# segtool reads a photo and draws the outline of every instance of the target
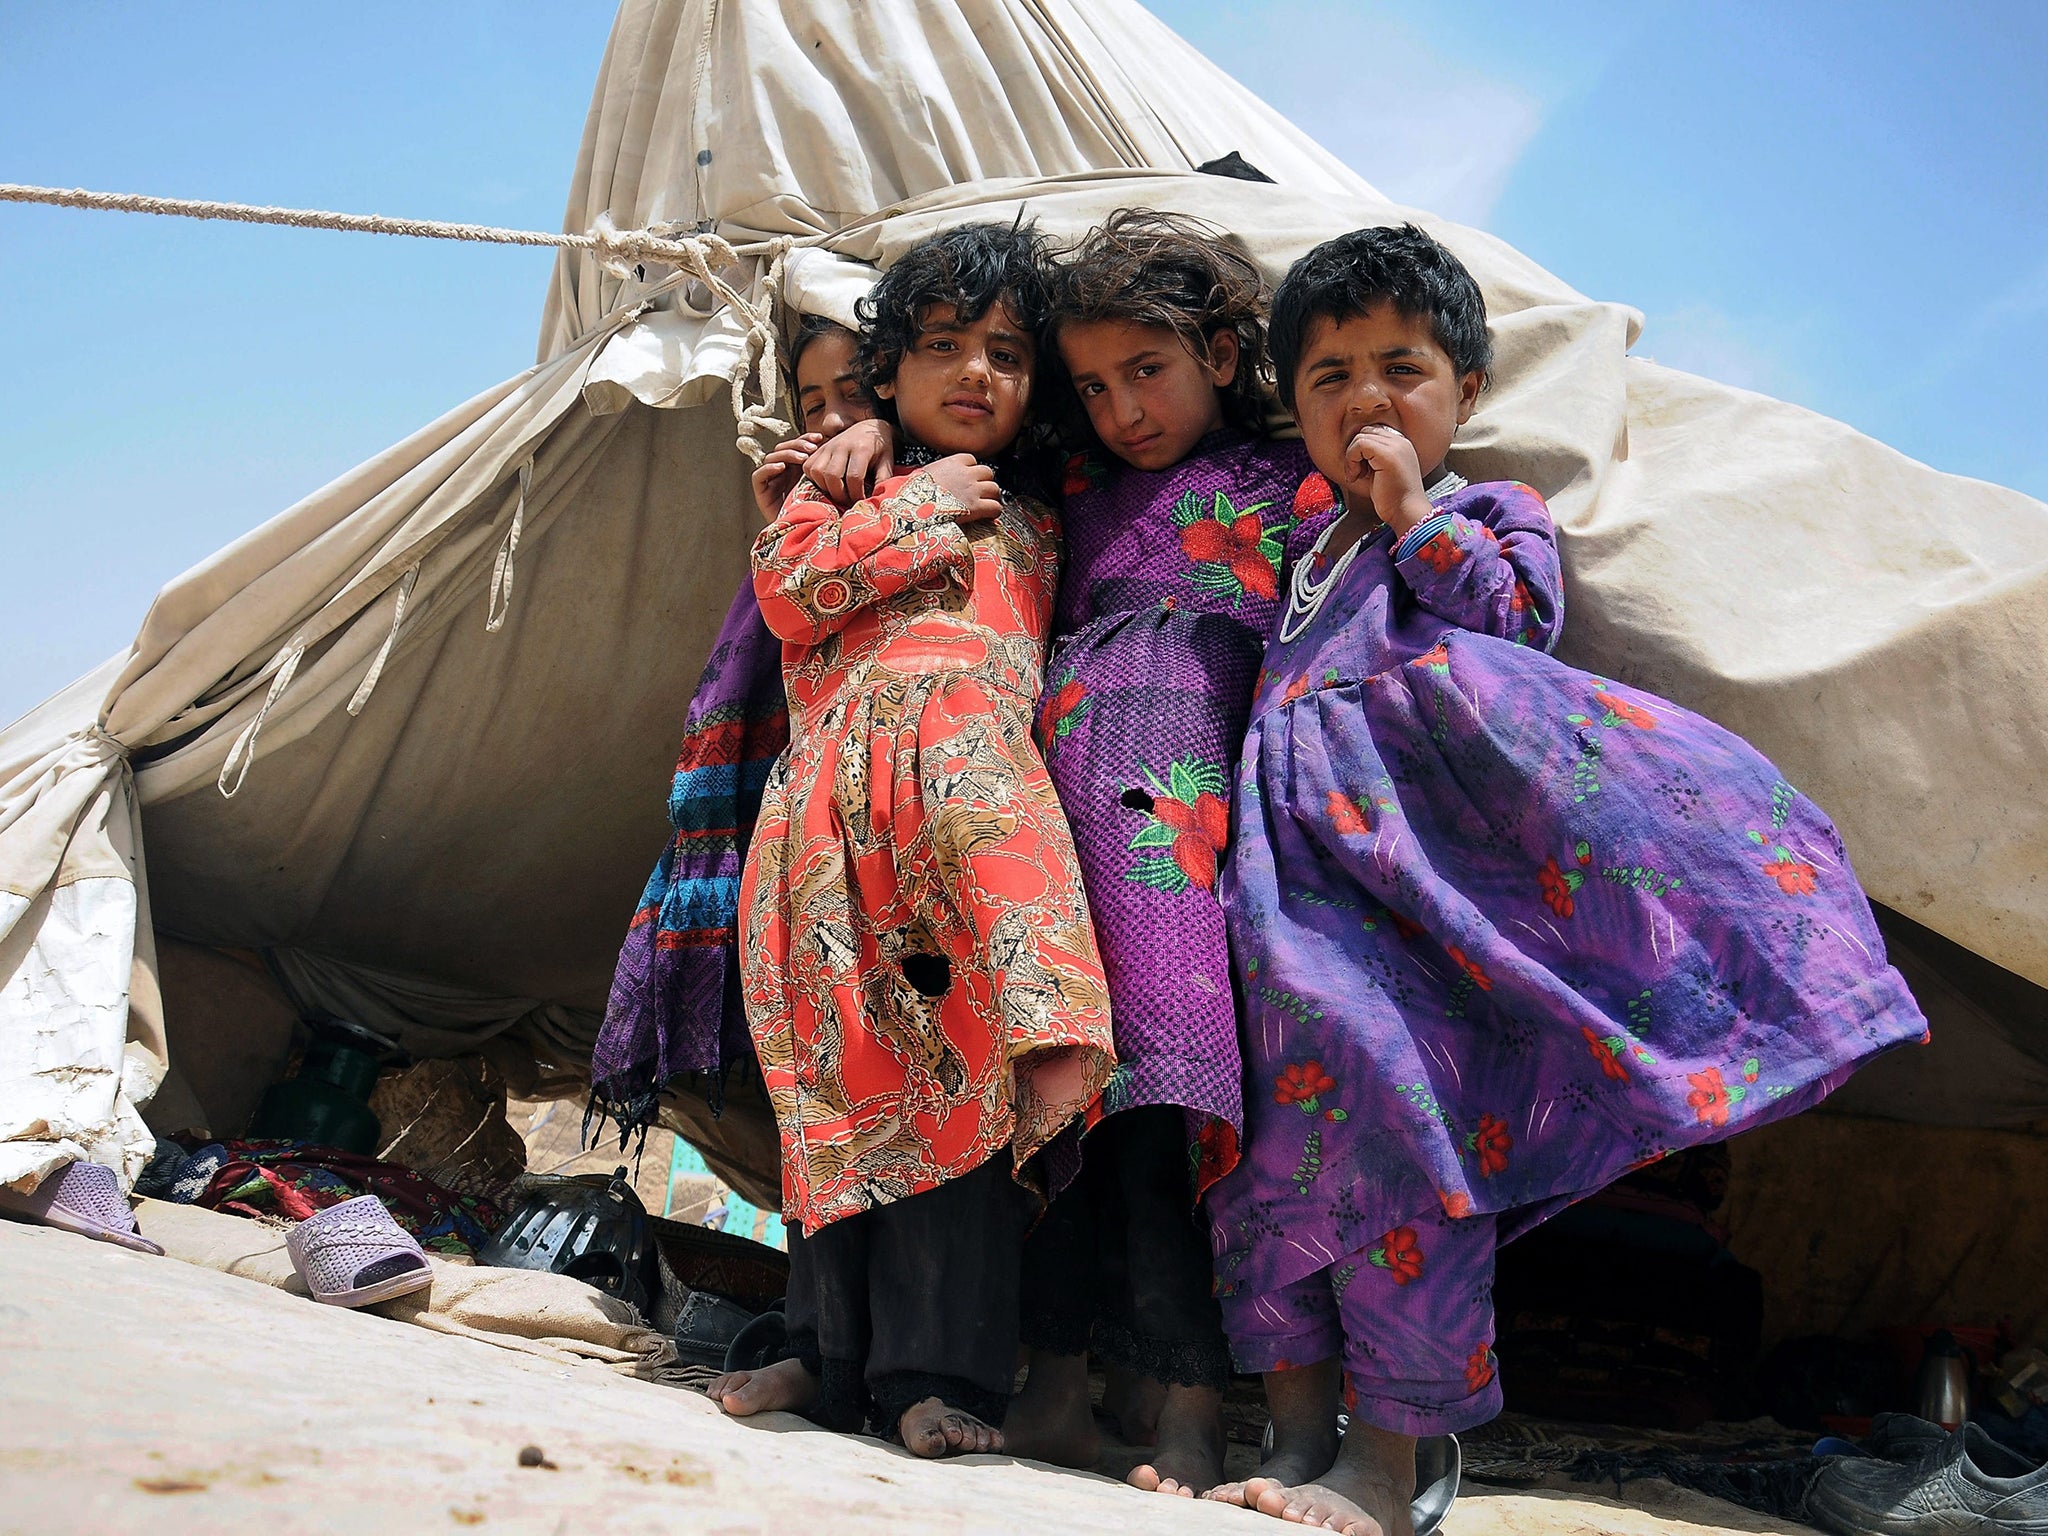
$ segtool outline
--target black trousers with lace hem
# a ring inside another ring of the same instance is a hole
[[[933,1395],[990,1423],[1000,1425],[1016,1370],[1021,1245],[1029,1211],[1028,1198],[1015,1184],[1005,1152],[963,1176],[931,1190],[835,1221],[806,1238],[792,1228],[789,1239],[791,1266],[787,1310],[789,1349],[821,1382],[820,1401],[811,1416],[824,1427],[851,1431],[868,1421],[878,1434],[894,1438],[904,1410]]]
[[[1085,1352],[1168,1384],[1223,1387],[1230,1377],[1230,1360],[1213,1291],[1211,1248],[1195,1202],[1184,1110],[1172,1105],[1144,1105],[1113,1114],[1086,1135],[1080,1172],[1052,1203],[1024,1244],[1022,1338],[1033,1349],[1066,1356]]]

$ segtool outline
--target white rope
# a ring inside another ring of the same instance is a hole
[[[256,741],[270,712],[291,681],[306,650],[306,644],[302,637],[296,635],[273,659],[272,664],[277,670],[269,690],[255,717],[237,738],[223,764],[216,786],[223,796],[231,799],[240,791],[254,757]],[[231,774],[235,779],[231,788],[229,783]]]
[[[555,233],[451,222],[150,196],[0,183],[0,201],[280,226],[567,249],[590,253],[609,269],[630,277],[633,263],[654,260],[696,271],[710,251],[720,255],[719,266],[732,265],[738,258],[731,245],[715,235],[687,234],[679,238],[649,229],[619,230],[604,218],[585,234]]]
[[[793,422],[773,414],[784,387],[778,354],[779,336],[771,315],[775,298],[781,291],[785,261],[795,242],[787,236],[772,242],[769,263],[762,282],[763,305],[758,309],[743,303],[731,302],[732,311],[748,319],[746,350],[732,376],[733,407],[738,431],[736,447],[758,467],[767,452],[756,439],[757,432],[767,432],[779,439],[795,431]],[[750,357],[755,365],[758,403],[748,405],[744,396]]]
[[[716,233],[648,229],[620,230],[605,213],[583,234],[556,233],[451,222],[95,191],[0,183],[0,201],[269,225],[574,250],[591,255],[605,269],[622,278],[639,278],[638,266],[650,260],[667,264],[705,284],[745,325],[745,345],[731,380],[738,450],[757,466],[767,453],[756,434],[789,435],[794,424],[774,412],[783,392],[772,308],[781,283],[784,258],[796,242],[783,236],[767,244],[768,264],[761,306],[751,303],[717,273],[739,263],[740,252]],[[747,401],[749,368],[753,368],[755,401]]]
[[[520,540],[533,469],[533,460],[530,455],[519,469],[519,492],[510,526],[497,551],[487,602],[486,633],[498,633],[508,616],[514,581],[514,560]]]
[[[362,682],[347,706],[347,713],[352,717],[359,716],[374,690],[396,643],[406,608],[420,572],[420,563],[414,563],[399,582],[391,627]]]

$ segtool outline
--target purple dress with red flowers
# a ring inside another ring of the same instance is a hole
[[[1223,429],[1204,438],[1181,464],[1150,473],[1087,454],[1069,462],[1064,504],[1067,552],[1038,727],[1043,754],[1073,833],[1108,982],[1118,1064],[1096,1117],[1145,1104],[1185,1108],[1202,1187],[1236,1162],[1243,1101],[1225,925],[1214,891],[1228,832],[1228,795],[1289,540],[1319,529],[1332,498],[1297,510],[1295,497],[1312,468],[1301,445]]]
[[[1234,852],[1220,882],[1244,1001],[1247,1137],[1243,1164],[1209,1193],[1219,1296],[1240,1370],[1327,1359],[1338,1340],[1365,1420],[1414,1434],[1467,1427],[1493,1412],[1491,1252],[1499,1242],[1646,1161],[1780,1118],[1817,1101],[1876,1052],[1925,1037],[1926,1023],[1885,950],[1835,827],[1755,750],[1719,726],[1663,700],[1552,659],[1563,597],[1553,528],[1542,499],[1525,485],[1497,483],[1454,490],[1400,547],[1383,528],[1365,542],[1307,623],[1292,616],[1267,649],[1234,793]]]

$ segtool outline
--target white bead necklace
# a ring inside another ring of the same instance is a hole
[[[1372,538],[1371,534],[1360,537],[1331,565],[1326,575],[1318,579],[1314,570],[1323,563],[1324,550],[1343,518],[1333,520],[1306,556],[1295,565],[1289,585],[1288,602],[1279,627],[1278,638],[1282,644],[1292,644],[1314,623],[1325,600],[1341,579],[1358,552]],[[1466,479],[1448,470],[1424,492],[1434,506],[1468,485]]]

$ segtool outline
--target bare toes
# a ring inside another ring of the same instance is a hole
[[[905,1447],[921,1457],[933,1458],[956,1454],[1000,1451],[1004,1444],[1001,1432],[972,1415],[949,1407],[936,1397],[923,1401],[906,1411],[899,1423],[899,1435]]]
[[[713,1383],[709,1393],[726,1414],[744,1414],[750,1410],[747,1390],[752,1384],[752,1377],[750,1372],[737,1372],[727,1374]]]
[[[1243,1501],[1245,1505],[1267,1515],[1301,1521],[1302,1515],[1287,1486],[1272,1479],[1254,1477],[1243,1484]]]
[[[1208,1500],[1240,1507],[1249,1507],[1244,1482],[1225,1482],[1200,1496]]]

